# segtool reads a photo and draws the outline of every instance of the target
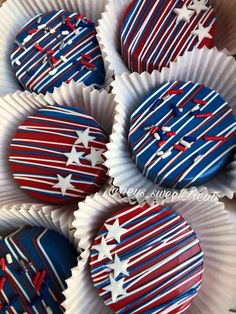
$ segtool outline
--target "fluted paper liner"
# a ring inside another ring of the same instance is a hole
[[[21,204],[9,204],[5,205],[0,208],[0,236],[5,236],[12,232],[21,226],[26,226],[26,225],[42,227],[48,228],[57,231],[63,235],[74,245],[77,250],[79,257],[80,251],[78,247],[78,240],[74,236],[75,229],[72,226],[73,214],[65,210],[65,208],[60,207],[52,205],[46,205],[34,203],[25,203]],[[70,278],[66,281],[67,285],[67,289],[63,292],[67,299],[65,303],[72,304],[73,299],[66,292],[70,287]],[[74,269],[72,269],[72,273],[74,273]]]
[[[0,160],[1,164],[0,175],[0,206],[7,203],[12,203],[35,202],[35,200],[28,196],[28,194],[20,188],[13,178],[8,162],[10,144],[13,136],[14,136],[18,126],[24,121],[27,116],[35,112],[40,108],[50,105],[60,105],[77,107],[83,110],[88,114],[92,116],[101,124],[108,134],[110,134],[112,127],[115,104],[113,95],[109,94],[104,90],[100,92],[89,87],[85,87],[81,85],[78,86],[74,81],[69,84],[64,84],[59,88],[55,89],[54,93],[48,93],[46,96],[33,94],[28,92],[16,92],[0,98]]]
[[[204,270],[202,288],[186,313],[197,314],[201,313],[218,314],[227,313],[229,309],[233,308],[236,294],[235,290],[236,278],[236,229],[230,218],[230,214],[225,211],[223,203],[206,201],[200,202],[198,201],[188,200],[186,201],[171,201],[165,205],[175,210],[186,219],[196,232],[204,252]],[[89,314],[100,313],[105,314],[111,311],[105,306],[97,291],[94,287],[90,273],[90,269],[88,261],[89,255],[89,250],[98,231],[108,217],[109,217],[116,211],[127,206],[127,203],[117,195],[111,196],[109,191],[103,192],[97,193],[93,196],[87,197],[85,201],[79,204],[79,210],[75,212],[75,218],[73,225],[76,229],[75,236],[81,248],[85,250],[81,255],[82,259],[77,267],[74,271],[70,281],[74,281],[74,288],[77,284],[77,290],[70,290],[73,295],[73,305],[67,313],[71,314],[75,313],[80,314],[84,313]],[[69,295],[69,289],[66,294]]]
[[[131,73],[123,60],[119,52],[120,46],[120,38],[119,34],[120,26],[127,8],[133,0],[114,0],[108,2],[105,12],[103,12],[97,28],[99,43],[102,48],[103,58],[109,65],[109,69],[114,72],[115,75],[120,75],[124,73]],[[235,35],[236,31],[236,2],[231,0],[212,0],[216,15],[216,29],[215,46],[221,50],[227,49],[230,55],[236,55],[236,39]]]
[[[97,24],[97,23],[101,16],[101,14],[105,9],[108,0],[31,0],[9,0],[4,3],[0,9],[1,30],[0,37],[0,95],[3,95],[14,92],[17,90],[22,90],[23,88],[17,79],[11,65],[10,57],[16,35],[29,20],[38,14],[47,12],[51,10],[58,10],[62,9],[83,14],[84,14],[90,19]],[[108,67],[108,63],[104,62],[106,73],[106,77],[104,85],[105,88],[109,88],[113,73]]]
[[[109,175],[114,179],[113,184],[119,188],[121,192],[126,191],[134,191],[133,194],[140,202],[144,197],[149,198],[153,191],[158,192],[163,190],[168,191],[168,189],[161,187],[154,183],[143,175],[136,166],[132,159],[128,145],[128,133],[130,114],[140,105],[140,101],[153,89],[169,81],[179,80],[186,81],[191,81],[205,85],[221,94],[233,109],[236,118],[236,62],[233,57],[228,56],[223,52],[213,49],[204,48],[200,50],[198,49],[187,53],[161,72],[155,71],[151,74],[145,72],[140,75],[136,73],[130,74],[125,73],[121,76],[118,76],[112,84],[117,104],[113,131],[108,146],[108,150],[105,154],[106,158],[106,165],[109,170]],[[220,197],[226,196],[232,199],[236,190],[236,161],[233,161],[224,168],[214,179],[210,180],[197,189],[201,191],[207,191],[210,193],[215,193]],[[146,195],[142,195],[144,190]],[[187,189],[192,190],[193,188]]]

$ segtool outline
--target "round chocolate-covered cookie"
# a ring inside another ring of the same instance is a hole
[[[152,207],[148,205],[141,207],[137,205],[122,209],[106,220],[103,226],[99,231],[92,245],[90,261],[92,280],[104,302],[116,313],[181,313],[188,308],[191,302],[200,290],[203,270],[203,254],[196,234],[184,218],[166,207],[156,205]]]
[[[82,15],[61,10],[59,11],[52,11],[38,15],[29,21],[16,36],[14,47],[11,56],[11,60],[16,76],[25,89],[38,93],[52,92],[55,87],[60,87],[63,82],[69,82],[73,80],[77,82],[82,82],[86,85],[93,85],[98,88],[104,83],[105,73],[103,61],[100,49],[96,37],[96,31],[94,23]]]
[[[121,48],[121,54],[130,71],[140,73],[144,71],[152,72],[154,68],[160,70],[164,67],[169,65],[171,61],[175,61],[177,57],[183,55],[185,51],[191,51],[194,47],[201,48],[204,46],[211,48],[214,42],[215,26],[215,14],[209,0],[133,0],[124,15],[120,30]]]
[[[106,179],[106,168],[103,164],[104,160],[103,153],[105,152],[108,139],[101,127],[94,119],[77,108],[62,106],[49,106],[38,110],[38,112],[30,116],[19,126],[11,144],[10,155],[10,165],[13,175],[19,186],[32,196],[42,201],[61,204],[73,203],[82,200],[89,194],[96,192],[104,183]]]
[[[219,171],[231,160],[235,152],[236,142],[236,123],[231,108],[217,92],[202,85],[190,82],[175,82],[167,83],[154,91],[153,91],[142,100],[132,115],[130,120],[129,137],[129,144],[131,153],[134,161],[141,172],[148,178],[159,185],[171,188],[184,188],[202,185],[210,179],[216,176]]]

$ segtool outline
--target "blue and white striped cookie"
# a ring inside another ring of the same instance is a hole
[[[170,188],[187,188],[193,186],[198,186],[203,184],[215,176],[232,158],[235,152],[236,142],[236,124],[232,110],[222,97],[215,91],[204,86],[190,82],[176,82],[167,83],[151,93],[145,98],[132,115],[130,120],[129,139],[129,144],[132,156],[138,168],[144,175],[155,183]]]
[[[11,60],[16,76],[25,89],[38,93],[52,92],[55,87],[60,87],[63,82],[69,82],[73,80],[77,82],[82,82],[86,85],[93,85],[99,88],[104,82],[105,73],[103,61],[100,49],[96,37],[95,25],[85,17],[76,13],[72,13],[61,10],[59,11],[52,11],[38,15],[29,21],[17,35],[11,56]]]

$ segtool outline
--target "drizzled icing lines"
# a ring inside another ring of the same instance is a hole
[[[12,141],[10,157],[9,158],[14,178],[18,182],[22,189],[27,190],[33,196],[40,199],[55,203],[75,201],[79,199],[84,199],[86,195],[95,191],[104,183],[106,173],[106,169],[103,165],[104,159],[102,155],[106,149],[105,145],[107,138],[99,126],[92,117],[88,116],[77,109],[69,107],[57,106],[51,106],[44,109],[40,109],[37,114],[28,117],[26,121],[19,127],[15,137]]]
[[[15,43],[15,48],[11,56],[12,63],[19,81],[24,85],[26,89],[40,93],[41,92],[53,91],[53,87],[59,87],[63,81],[68,83],[72,80],[85,82],[88,85],[93,84],[97,86],[102,84],[104,80],[104,70],[102,58],[99,46],[95,36],[96,32],[94,24],[84,16],[67,12],[62,10],[60,11],[53,11],[37,16],[30,21],[17,36]]]
[[[186,51],[190,51],[195,47],[202,48],[203,46],[212,47],[215,30],[215,15],[213,9],[210,5],[210,1],[204,0],[151,0],[137,0],[128,8],[120,31],[121,43],[121,50],[122,56],[131,72],[140,72],[147,71],[151,72],[154,68],[159,70],[165,66],[169,66],[170,62],[175,60]]]
[[[176,313],[180,310],[186,309],[200,288],[203,269],[203,254],[195,234],[186,221],[176,213],[161,206],[151,206],[145,205],[144,207],[134,206],[122,210],[107,220],[97,235],[91,249],[91,273],[94,284],[105,303],[111,307],[115,313]]]
[[[173,83],[167,83],[154,93],[149,95],[138,109],[132,114],[130,123],[129,138],[130,148],[136,164],[143,173],[154,182],[164,186],[181,188],[201,184],[205,182],[216,174],[231,158],[235,148],[236,138],[235,132],[236,128],[232,110],[216,92],[201,85],[190,83],[175,82]]]

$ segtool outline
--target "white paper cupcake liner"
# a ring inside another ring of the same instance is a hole
[[[161,73],[156,71],[151,74],[145,72],[140,75],[136,73],[130,75],[126,73],[119,77],[112,83],[114,96],[117,103],[115,119],[113,130],[108,146],[108,150],[105,154],[106,158],[106,165],[109,170],[109,174],[113,179],[114,185],[118,187],[122,193],[127,191],[141,202],[145,197],[149,199],[153,192],[168,191],[168,189],[163,188],[154,183],[143,175],[138,169],[132,159],[128,145],[128,132],[130,115],[140,104],[140,102],[148,92],[161,85],[169,81],[179,80],[186,81],[191,81],[205,85],[221,94],[233,109],[236,118],[236,91],[235,87],[236,81],[236,63],[233,57],[226,56],[223,52],[220,52],[215,49],[209,49],[205,48],[200,50],[199,49],[189,52],[170,65],[170,68],[163,69]],[[207,191],[211,193],[215,193],[220,197],[226,196],[232,199],[236,190],[236,160],[224,168],[216,177],[197,189],[201,191]]]
[[[175,210],[185,218],[196,232],[204,252],[204,271],[202,288],[186,313],[197,314],[201,313],[216,314],[227,313],[229,309],[234,308],[236,293],[235,289],[236,279],[236,229],[230,218],[230,214],[225,211],[223,203],[203,201],[203,202],[189,200],[184,202],[180,201],[167,203],[166,206]],[[97,232],[107,218],[109,217],[116,211],[128,205],[118,195],[114,196],[110,195],[109,191],[97,193],[93,196],[87,197],[85,201],[79,204],[79,210],[75,212],[75,219],[72,225],[76,228],[75,237],[79,242],[79,246],[85,250],[78,266],[74,271],[70,281],[74,281],[74,287],[77,283],[77,290],[73,292],[73,305],[68,313],[72,314],[75,309],[77,314],[110,313],[110,310],[104,304],[93,284],[90,274],[90,270],[88,261],[90,248]]]
[[[92,116],[101,124],[108,134],[110,134],[112,128],[115,105],[114,96],[108,93],[104,90],[98,91],[91,88],[78,85],[74,82],[70,82],[70,84],[64,84],[59,88],[55,89],[54,93],[49,93],[45,96],[41,95],[32,94],[28,92],[16,92],[0,98],[0,160],[1,164],[0,175],[0,206],[7,203],[14,203],[35,202],[25,191],[21,190],[13,178],[9,165],[8,159],[11,140],[20,124],[30,114],[34,113],[38,109],[50,105],[60,105],[77,107],[83,110],[87,113]]]
[[[73,213],[69,211],[64,208],[58,208],[57,206],[37,204],[31,203],[25,203],[23,204],[8,204],[0,208],[0,236],[5,236],[7,235],[21,226],[29,225],[48,228],[56,231],[60,233],[66,237],[75,247],[79,255],[81,251],[78,246],[78,240],[74,236],[75,229],[72,227]],[[71,289],[70,288],[70,284],[71,280],[70,279],[66,280],[67,283],[67,288],[63,293],[66,298],[65,304],[73,304],[73,299],[71,295],[67,293],[67,289]],[[74,273],[74,267],[71,272]]]
[[[103,58],[109,63],[109,69],[113,71],[115,75],[120,75],[124,73],[131,73],[123,60],[119,52],[120,44],[120,39],[119,34],[120,24],[128,7],[133,0],[114,0],[108,2],[106,9],[99,21],[97,29],[99,42],[102,48]],[[227,49],[230,55],[236,55],[236,39],[235,35],[236,31],[236,2],[231,0],[213,0],[213,7],[215,8],[217,20],[217,26],[215,42],[216,47],[220,50]]]
[[[4,95],[8,93],[12,93],[17,90],[21,90],[23,89],[16,77],[11,65],[10,58],[11,52],[16,35],[25,24],[32,18],[38,14],[50,11],[51,10],[58,10],[62,9],[74,12],[79,12],[84,14],[96,24],[100,18],[102,13],[105,9],[108,0],[30,0],[7,0],[0,9],[1,32],[0,33],[0,95]],[[109,70],[109,65],[105,60],[104,64],[106,72],[104,87],[108,89],[112,79],[113,71]]]

